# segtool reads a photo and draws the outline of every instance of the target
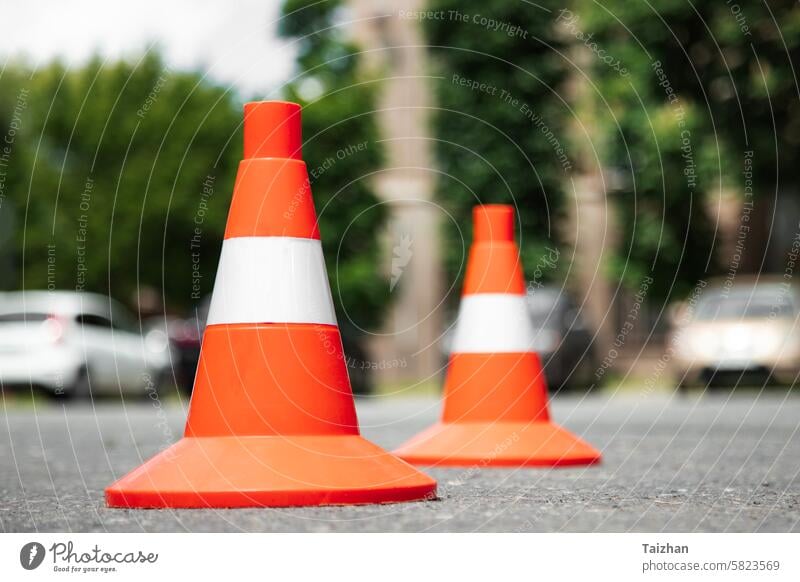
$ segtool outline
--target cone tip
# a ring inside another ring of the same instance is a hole
[[[512,205],[492,204],[487,204],[474,207],[473,214],[474,229],[473,234],[473,242],[489,242],[514,241],[514,209]]]
[[[259,101],[246,103],[244,107],[244,158],[273,158],[302,159],[301,108],[299,104],[285,101]]]

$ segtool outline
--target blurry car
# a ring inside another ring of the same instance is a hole
[[[534,348],[541,358],[549,388],[553,392],[578,388],[592,388],[597,382],[595,375],[597,365],[592,334],[587,327],[578,307],[564,289],[554,286],[541,286],[529,291],[527,296],[530,318],[534,331]],[[451,325],[440,344],[448,356],[456,326]]]
[[[549,386],[552,391],[591,387],[596,383],[595,372],[597,367],[592,334],[586,325],[579,309],[567,292],[560,287],[544,286],[529,292],[527,296],[535,337],[534,346],[542,360]]]
[[[210,302],[210,295],[200,302],[194,309],[192,314],[186,318],[165,315],[149,318],[143,324],[149,330],[157,330],[166,335],[170,344],[172,356],[172,370],[175,382],[181,392],[189,396],[192,391],[200,354],[203,333],[206,323]]]
[[[146,395],[148,390],[158,389],[168,368],[170,359],[168,340],[163,333],[152,332],[143,336],[128,312],[114,300],[98,294],[61,291],[30,291],[22,292],[0,293],[0,384],[4,387],[23,385],[40,387],[57,396],[78,397],[108,393],[112,394],[127,393]]]
[[[191,394],[199,358],[204,320],[194,317],[186,319],[168,315],[162,315],[149,318],[143,321],[143,326],[147,334],[156,333],[163,334],[169,343],[172,356],[171,368],[167,373],[174,376],[165,381],[173,381],[180,391],[186,395]]]
[[[798,291],[794,286],[785,284],[778,279],[762,277],[759,281],[743,280],[727,287],[721,282],[711,283],[695,302],[694,306],[682,305],[674,315],[673,329],[669,345],[674,346],[674,363],[676,376],[680,387],[717,382],[726,378],[737,380],[745,374],[755,374],[784,383],[792,383],[800,370],[800,328],[798,324]]]

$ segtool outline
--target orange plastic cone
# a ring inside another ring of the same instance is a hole
[[[382,503],[415,500],[435,495],[436,481],[361,437],[323,259],[317,221],[305,164],[301,160],[300,106],[291,102],[258,102],[245,105],[244,151],[235,186],[184,437],[176,443],[106,489],[107,504],[113,507],[226,507]]]
[[[530,322],[518,249],[514,239],[514,215],[512,206],[488,205],[474,208],[474,238],[468,261],[465,284],[445,381],[443,414],[441,421],[415,437],[395,451],[398,456],[414,464],[448,466],[557,466],[590,464],[600,461],[600,453],[582,440],[552,422],[549,415],[546,383],[540,360],[533,348],[534,333]]]

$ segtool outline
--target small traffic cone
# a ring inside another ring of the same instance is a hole
[[[301,158],[300,106],[290,102],[258,102],[245,105],[244,156],[238,171],[184,436],[181,440],[106,489],[106,499],[109,507],[146,508],[286,506],[401,502],[435,496],[436,481],[360,436],[340,335],[335,316],[306,167]]]
[[[514,215],[512,206],[488,205],[474,208],[474,238],[468,261],[464,289],[445,381],[443,414],[441,421],[415,437],[394,452],[413,464],[447,466],[555,466],[591,464],[600,461],[600,453],[582,440],[552,422],[549,414],[546,382],[539,357],[533,348],[534,334],[526,301],[526,291],[514,235]]]

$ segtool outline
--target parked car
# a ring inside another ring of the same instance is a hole
[[[762,277],[759,281],[754,279],[740,280],[731,286],[719,281],[710,283],[692,305],[683,303],[676,311],[669,345],[674,346],[674,370],[680,388],[729,380],[737,381],[745,374],[754,374],[783,383],[793,383],[800,372],[800,325],[798,309],[800,302],[797,288],[778,279]]]
[[[597,366],[592,334],[577,306],[568,293],[560,287],[552,286],[543,286],[530,291],[527,296],[532,322],[536,336],[534,345],[542,360],[549,386],[552,391],[592,387],[597,381],[595,377]]]
[[[147,394],[147,390],[158,390],[166,375],[170,362],[169,343],[163,333],[153,332],[142,335],[134,319],[119,303],[102,295],[64,291],[26,291],[0,294],[0,385],[5,387],[21,385],[39,387],[54,395],[66,397],[82,397],[101,394]]]
[[[597,365],[592,333],[588,328],[576,304],[565,289],[554,286],[543,286],[530,289],[527,295],[530,318],[535,333],[534,346],[542,361],[550,391],[568,390],[576,388],[590,388],[597,383],[595,376]],[[442,347],[447,356],[449,353],[455,326],[451,325],[443,338]]]
[[[192,315],[186,318],[164,315],[149,318],[142,323],[149,332],[157,331],[165,335],[169,342],[172,355],[172,373],[174,377],[174,383],[183,394],[190,395],[192,391],[198,363],[203,333],[208,311],[208,301],[206,300],[196,307]]]

